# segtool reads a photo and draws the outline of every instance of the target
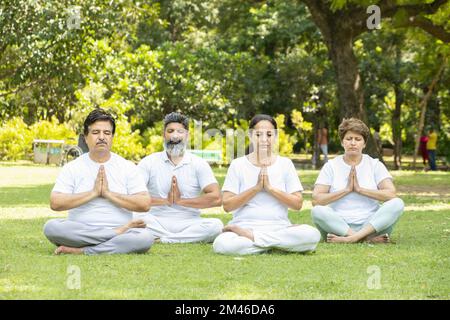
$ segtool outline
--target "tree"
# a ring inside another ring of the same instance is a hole
[[[367,116],[365,108],[362,81],[358,66],[358,62],[353,51],[353,43],[358,36],[367,31],[366,22],[367,17],[365,1],[358,1],[336,0],[331,2],[322,0],[302,0],[311,12],[312,18],[322,34],[336,73],[337,91],[342,117],[357,117],[367,123]],[[448,42],[450,33],[446,30],[444,26],[436,25],[426,16],[437,12],[449,0],[436,0],[431,3],[400,4],[400,1],[381,0],[374,2],[380,7],[383,18],[394,17],[400,20],[402,26],[411,26],[420,28],[445,42]],[[378,155],[372,136],[370,137],[367,150],[369,154]]]

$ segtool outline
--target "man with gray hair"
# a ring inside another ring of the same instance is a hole
[[[160,242],[165,243],[211,242],[220,234],[223,227],[221,220],[214,218],[200,218],[200,209],[212,207],[221,206],[222,200],[219,185],[209,165],[204,159],[192,154],[186,150],[189,137],[189,119],[180,113],[172,112],[164,117],[164,151],[151,154],[140,161],[138,167],[140,168],[149,192],[152,198],[152,208],[147,214],[138,216],[146,222],[147,227]]]

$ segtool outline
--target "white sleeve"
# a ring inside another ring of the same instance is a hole
[[[127,178],[127,192],[129,195],[134,194],[141,192],[146,192],[148,191],[143,179],[142,175],[140,171],[135,164],[131,163],[130,162],[129,166]]]
[[[298,176],[297,172],[293,163],[290,159],[288,159],[288,163],[285,165],[287,166],[285,174],[285,178],[286,192],[288,193],[292,193],[304,190],[300,180]]]
[[[203,160],[199,161],[197,167],[196,165],[198,181],[201,189],[202,190],[206,187],[211,184],[218,183],[210,166],[206,161],[202,159]]]
[[[377,160],[374,170],[375,180],[377,187],[379,183],[385,179],[388,178],[392,179],[392,177],[390,173],[388,171],[386,167],[381,161]]]
[[[333,181],[333,176],[334,176],[331,164],[329,163],[331,162],[327,162],[323,167],[320,172],[317,179],[316,180],[315,185],[318,185],[316,184],[331,186]]]
[[[140,173],[143,181],[146,186],[147,186],[150,179],[150,169],[148,165],[149,159],[146,157],[140,161],[137,166]]]
[[[239,175],[236,169],[236,167],[234,162],[232,162],[229,167],[225,179],[222,189],[222,191],[227,191],[231,192],[235,194],[239,194],[240,187],[239,189],[240,182]]]
[[[69,164],[68,164],[63,167],[56,180],[56,182],[52,190],[52,192],[58,192],[70,194],[73,194],[75,189],[75,179],[70,168]]]

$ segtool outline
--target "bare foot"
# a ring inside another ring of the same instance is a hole
[[[239,235],[247,238],[253,241],[254,241],[253,233],[251,230],[242,228],[236,225],[228,225],[223,228],[223,232],[233,232]]]
[[[373,237],[367,239],[366,242],[371,243],[390,243],[390,238],[388,234],[384,234],[382,235],[381,235]]]
[[[60,246],[55,250],[54,254],[56,255],[65,254],[83,254],[83,249],[81,248],[77,248],[65,246]]]
[[[133,220],[122,226],[114,229],[115,231],[118,235],[121,234],[125,233],[127,231],[132,228],[145,228],[146,226],[144,220],[140,219],[138,220]]]
[[[338,236],[334,234],[328,233],[327,235],[327,239],[326,241],[330,243],[354,243],[353,238],[350,236]]]

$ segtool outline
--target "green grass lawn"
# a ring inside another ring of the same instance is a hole
[[[450,204],[450,174],[442,172],[416,173],[407,171],[393,172],[400,196],[405,200],[406,210],[392,236],[396,244],[382,245],[359,244],[355,245],[319,244],[315,253],[291,254],[276,252],[254,256],[239,257],[215,255],[210,244],[196,244],[174,245],[155,244],[146,255],[85,256],[53,256],[54,247],[42,234],[42,225],[52,217],[65,217],[65,213],[52,212],[48,206],[49,194],[60,168],[31,165],[18,165],[0,163],[0,299],[450,299]],[[318,172],[300,170],[299,174],[306,190],[304,208],[299,212],[290,212],[291,221],[310,224],[311,189]],[[219,208],[205,210],[203,217],[219,217],[225,223],[232,218]],[[73,289],[74,268],[80,273],[80,289]],[[217,179],[223,184],[226,168],[215,168]]]

